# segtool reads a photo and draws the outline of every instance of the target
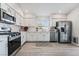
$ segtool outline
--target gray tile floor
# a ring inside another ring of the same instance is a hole
[[[79,56],[79,47],[75,46],[71,44],[66,44],[52,43],[26,43],[16,55],[17,56]]]

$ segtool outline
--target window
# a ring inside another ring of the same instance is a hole
[[[49,27],[49,19],[47,18],[41,18],[39,19],[38,20],[38,26],[47,27]]]

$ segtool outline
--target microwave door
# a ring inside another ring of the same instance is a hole
[[[2,12],[2,17],[1,18],[2,22],[7,23],[14,24],[16,19],[16,18],[4,12]]]

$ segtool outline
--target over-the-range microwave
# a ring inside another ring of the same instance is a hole
[[[0,22],[4,23],[13,24],[16,22],[16,18],[14,16],[10,15],[4,11],[4,10],[0,8]]]

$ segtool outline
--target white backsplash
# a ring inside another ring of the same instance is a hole
[[[10,24],[0,23],[0,27],[10,27],[12,32],[19,32],[20,28],[20,26],[12,25]]]
[[[4,23],[0,23],[0,27],[11,27],[9,25]]]
[[[34,27],[29,27],[28,30],[28,32],[35,32],[36,30],[36,28]]]
[[[29,27],[27,32],[49,32],[50,30],[50,28],[46,27],[41,27],[41,30],[39,27],[38,31],[36,31],[36,27]]]
[[[20,32],[20,26],[12,25],[10,25],[11,29],[11,32]]]

